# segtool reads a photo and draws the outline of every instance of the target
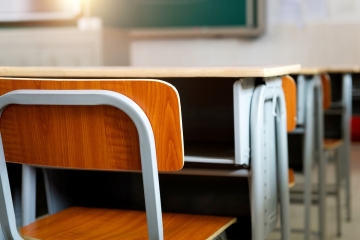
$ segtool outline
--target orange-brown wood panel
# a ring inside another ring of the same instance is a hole
[[[295,174],[293,169],[289,169],[288,171],[289,181],[289,186],[290,188],[294,186],[295,184]]]
[[[331,84],[331,79],[329,75],[330,74],[322,74],[321,77],[323,93],[323,109],[326,110],[330,108],[332,100],[331,93],[332,95]]]
[[[323,144],[323,148],[326,150],[333,150],[339,147],[343,144],[343,140],[341,139],[324,139]]]
[[[27,236],[38,239],[127,239],[148,239],[146,216],[146,212],[137,211],[102,209],[97,209],[78,207],[72,207],[50,216],[41,219],[24,227],[20,231],[23,236]],[[230,217],[222,217],[198,215],[163,213],[164,239],[176,239],[180,240],[197,239],[201,240],[214,238],[232,224],[236,222],[236,218]]]
[[[282,86],[284,93],[286,102],[287,120],[287,131],[289,132],[295,129],[296,128],[297,118],[297,111],[296,104],[297,106],[296,98],[297,100],[296,84],[293,78],[287,75],[282,77]]]
[[[0,123],[1,136],[3,141],[6,160],[10,162],[44,166],[67,167],[81,169],[123,170],[141,170],[139,144],[137,131],[134,124],[125,113],[113,107],[107,106],[28,106],[10,105],[3,112]],[[180,106],[178,95],[175,89],[168,84],[160,81],[140,80],[12,80],[0,79],[0,96],[12,90],[27,89],[44,89],[59,90],[94,89],[115,91],[129,97],[141,107],[149,119],[154,133],[157,153],[158,169],[163,171],[180,170],[183,165],[183,149]]]

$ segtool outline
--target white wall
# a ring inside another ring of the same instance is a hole
[[[213,39],[209,38],[158,40],[134,40],[130,47],[131,64],[135,66],[178,66],[182,67],[189,66],[228,66],[262,64],[275,64],[300,63],[306,66],[342,64],[360,64],[360,0],[268,0],[267,4],[268,10],[268,25],[266,34],[256,39],[232,38]]]
[[[97,30],[88,30],[84,31],[74,27],[43,27],[41,28],[5,28],[0,30],[0,66],[100,66],[104,65],[109,66],[120,66],[129,65],[129,42],[126,32],[116,29],[105,28]]]

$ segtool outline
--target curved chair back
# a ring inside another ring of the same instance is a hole
[[[101,170],[141,170],[139,139],[137,130],[132,120],[124,112],[110,106],[37,106],[12,105],[5,108],[2,114],[0,127],[6,161],[14,163],[20,163],[41,166],[47,166],[67,168]],[[180,105],[178,94],[175,88],[165,82],[153,80],[0,80],[0,96],[13,90],[26,89],[51,90],[107,90],[119,93],[130,98],[144,111],[150,122],[154,134],[158,167],[159,171],[169,171],[180,170],[183,165],[183,150]]]
[[[287,75],[282,77],[282,86],[284,93],[286,103],[287,119],[287,131],[289,132],[293,131],[296,127],[297,121],[297,99],[296,84],[294,80],[291,76]]]
[[[332,92],[331,87],[331,79],[329,75],[330,74],[322,74],[321,77],[323,93],[323,109],[326,110],[330,108],[332,100],[332,95],[331,97]]]

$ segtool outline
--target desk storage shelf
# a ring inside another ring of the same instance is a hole
[[[249,89],[241,95],[234,91],[245,91],[239,83],[239,78],[222,78],[220,82],[218,78],[196,78],[180,79],[170,78],[164,80],[175,86],[179,93],[181,101],[185,154],[185,162],[191,162],[240,165],[245,164],[244,166],[248,165],[249,157],[249,141],[248,137],[239,137],[243,134],[249,136],[249,129],[242,129],[243,126],[249,125],[249,117],[243,114],[243,118],[239,117],[239,111],[249,112],[252,92],[253,91],[255,79],[249,80],[250,84]],[[235,143],[242,149],[236,152],[235,147]],[[235,96],[246,96],[237,100]],[[249,92],[250,98],[246,97]],[[235,121],[240,123],[235,125]],[[234,109],[241,109],[237,111]]]

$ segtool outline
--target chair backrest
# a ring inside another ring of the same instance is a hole
[[[139,139],[137,130],[131,119],[123,112],[111,106],[38,106],[10,105],[3,111],[0,122],[0,128],[4,149],[6,162],[19,163],[42,166],[49,166],[67,168],[103,170],[141,170]],[[154,134],[158,166],[159,171],[172,171],[181,169],[183,165],[183,149],[180,104],[177,90],[169,84],[156,80],[51,80],[39,79],[35,80],[15,79],[0,79],[0,95],[19,89],[58,90],[110,90],[121,94],[130,98],[144,111],[150,122]]]
[[[329,75],[330,74],[322,74],[321,77],[323,93],[323,109],[326,110],[330,108],[332,100],[331,85],[331,79]]]
[[[297,121],[297,97],[296,84],[294,80],[291,76],[287,75],[282,77],[282,86],[285,98],[286,103],[287,119],[287,131],[289,132],[293,131],[296,127]]]
[[[15,219],[5,162],[19,163],[39,166],[96,170],[142,170],[149,239],[163,239],[163,233],[159,187],[157,170],[171,171],[180,170],[183,166],[184,157],[183,148],[180,104],[178,94],[175,88],[164,82],[156,80],[60,80],[0,79],[0,108],[2,112],[0,122],[1,139],[0,146],[4,151],[0,151],[0,220],[2,231],[5,237],[10,239],[20,239],[15,224]]]

